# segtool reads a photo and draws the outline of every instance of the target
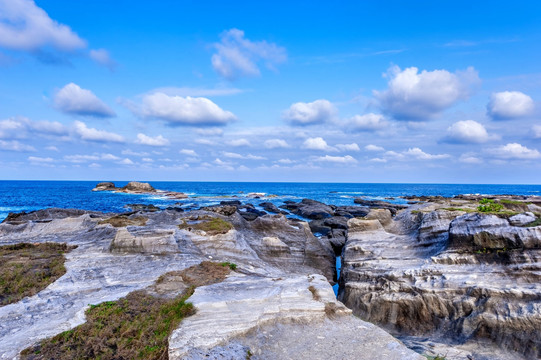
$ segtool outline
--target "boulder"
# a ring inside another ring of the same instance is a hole
[[[509,221],[511,225],[516,226],[523,226],[533,222],[536,220],[536,216],[532,213],[530,212],[526,212],[524,213],[515,215],[509,218]]]
[[[112,182],[101,182],[96,185],[96,187],[91,191],[108,191],[115,190],[116,188],[115,184]]]
[[[225,205],[221,206],[214,206],[202,207],[201,210],[213,212],[222,215],[226,216],[230,216],[234,214],[238,209],[237,206],[229,205]]]
[[[281,213],[281,211],[277,206],[270,202],[263,202],[259,204],[265,211],[272,213]]]
[[[239,206],[241,205],[241,201],[239,200],[222,200],[224,201],[220,201],[220,205],[226,205]]]
[[[148,183],[139,182],[135,181],[131,181],[126,185],[122,188],[122,190],[130,192],[139,192],[143,193],[150,192],[155,192],[156,190]]]
[[[369,213],[370,209],[366,207],[358,206],[338,206],[335,211],[336,215],[345,216],[340,214],[342,212],[350,214],[353,217],[363,217],[367,215]]]
[[[375,200],[370,200],[363,198],[355,198],[353,203],[372,208],[379,208],[388,209],[394,216],[400,210],[406,209],[409,206],[398,204],[390,203],[385,201]]]
[[[134,211],[138,211],[153,212],[158,211],[161,209],[160,208],[152,204],[128,204],[123,207],[128,208]]]

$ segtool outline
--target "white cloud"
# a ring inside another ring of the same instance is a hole
[[[340,163],[344,164],[349,163],[357,163],[356,159],[349,155],[341,156],[336,156],[324,155],[326,156],[319,157],[315,159],[315,161],[324,162]]]
[[[236,139],[228,141],[227,144],[234,147],[251,146],[251,143],[246,139],[242,138],[240,139]]]
[[[464,121],[459,121],[451,125],[447,130],[447,135],[445,139],[447,142],[458,143],[470,144],[477,143],[482,143],[486,142],[495,136],[490,136],[483,125],[475,121],[471,120],[466,120]]]
[[[212,146],[216,145],[216,142],[213,141],[208,139],[197,139],[196,138],[195,143],[203,145]]]
[[[419,160],[432,160],[449,158],[451,156],[447,154],[432,154],[426,153],[419,148],[415,147],[416,148],[411,148],[406,151],[402,154],[412,157]]]
[[[76,84],[70,83],[66,85],[55,94],[54,101],[55,107],[62,112],[73,115],[77,115],[101,117],[112,117],[116,115],[113,110],[89,90],[83,89]]]
[[[389,160],[382,158],[373,158],[369,160],[370,162],[385,163]]]
[[[54,159],[50,157],[45,157],[47,158],[42,157],[38,157],[30,156],[29,158],[28,156],[28,161],[30,161],[32,163],[50,163],[54,162]]]
[[[120,158],[114,155],[110,154],[102,154],[101,157],[102,160],[106,160],[113,161],[120,160]]]
[[[58,50],[65,51],[72,51],[86,47],[86,42],[82,39],[67,26],[59,23],[51,19],[45,11],[37,6],[34,1],[28,0],[4,0],[0,2],[0,47],[18,50],[34,52],[44,47],[52,47]]]
[[[388,84],[388,89],[382,92],[374,91],[374,95],[379,102],[381,110],[399,120],[412,120],[421,121],[431,119],[460,100],[467,98],[470,92],[471,85],[479,82],[478,73],[471,67],[462,72],[451,73],[446,70],[423,71],[419,73],[417,67],[412,67],[402,70],[397,66],[392,66],[386,75],[389,79]]]
[[[264,146],[268,149],[283,148],[288,148],[290,147],[288,143],[285,140],[281,139],[269,139],[264,142]]]
[[[246,90],[230,87],[201,88],[199,87],[162,87],[151,90],[149,93],[163,93],[170,96],[181,96],[204,97],[227,96],[239,94],[245,92]]]
[[[155,161],[151,158],[142,158],[142,161],[145,162],[150,163]]]
[[[342,151],[360,151],[358,144],[354,143],[350,143],[352,144],[339,144],[335,145],[337,149],[341,150]]]
[[[373,131],[380,130],[388,126],[388,124],[385,120],[385,117],[380,114],[371,113],[363,115],[356,115],[350,118],[345,120],[345,126],[349,129],[353,131]]]
[[[534,149],[530,149],[517,143],[508,143],[508,144],[494,148],[486,150],[487,153],[499,159],[512,160],[528,160],[537,159],[541,158],[541,154],[538,150]]]
[[[285,159],[280,159],[276,161],[277,163],[284,164],[292,164],[296,162],[288,158]]]
[[[89,57],[97,63],[110,69],[110,70],[114,70],[116,68],[117,64],[111,57],[109,52],[105,49],[94,49],[89,51]]]
[[[540,139],[541,137],[541,125],[533,125],[532,128],[533,137],[536,139]]]
[[[292,104],[289,109],[284,111],[282,117],[286,120],[295,125],[308,125],[321,124],[331,120],[336,116],[337,110],[334,105],[327,100],[323,99],[308,103],[300,102]]]
[[[68,155],[64,156],[64,160],[70,162],[76,163],[80,163],[92,161],[97,161],[101,158],[97,155],[83,155],[77,154],[75,155]]]
[[[130,149],[124,149],[126,150],[122,150],[121,153],[123,155],[137,156],[142,157],[147,156],[150,154],[147,152],[137,152],[133,151]]]
[[[55,146],[48,146],[44,148],[47,149],[45,150],[59,152],[59,149]]]
[[[134,163],[131,159],[127,158],[123,159],[123,160],[118,162],[118,164],[127,165],[133,165]]]
[[[222,154],[224,157],[236,159],[240,159],[257,160],[264,160],[267,159],[263,157],[250,154],[244,155],[236,153],[230,152],[222,152]]]
[[[321,150],[325,151],[332,150],[336,150],[336,149],[328,145],[326,141],[322,138],[321,137],[317,137],[315,138],[309,138],[305,140],[302,147],[306,149],[315,150]]]
[[[155,118],[166,121],[171,125],[224,125],[236,119],[234,114],[221,108],[209,99],[202,97],[192,97],[170,96],[160,92],[144,95],[141,107],[137,106],[131,109],[135,114],[147,118]]]
[[[200,129],[196,129],[196,131],[199,135],[208,136],[219,136],[223,135],[223,129],[217,128],[202,128]]]
[[[484,161],[483,160],[471,153],[465,153],[467,154],[462,154],[459,159],[459,163],[460,162],[468,164],[480,164]]]
[[[534,103],[531,97],[521,92],[515,91],[506,91],[502,92],[492,93],[490,100],[487,106],[487,114],[495,120],[504,120],[524,117],[532,114],[534,107]]]
[[[68,129],[62,124],[58,122],[38,121],[33,121],[24,117],[13,117],[11,118],[0,121],[0,138],[7,139],[19,139],[31,137],[38,135],[44,136],[49,135],[65,135],[68,133]]]
[[[137,140],[135,142],[138,144],[152,146],[168,146],[170,143],[170,141],[162,136],[163,135],[159,135],[155,137],[151,137],[141,133],[140,132],[137,136]]]
[[[183,149],[179,151],[179,153],[185,155],[193,157],[198,157],[198,155],[194,150],[190,149]]]
[[[80,121],[74,121],[74,133],[79,136],[83,140],[87,141],[100,142],[108,142],[121,143],[125,142],[124,138],[121,135],[103,130],[99,130],[94,128],[90,128],[84,123]]]
[[[12,151],[19,152],[35,152],[36,150],[33,146],[27,145],[20,142],[16,140],[8,141],[0,140],[0,150]]]
[[[364,150],[376,152],[380,152],[386,150],[383,147],[371,144],[364,146]]]
[[[262,61],[271,69],[277,64],[285,62],[287,58],[286,49],[277,45],[263,41],[252,42],[244,37],[244,31],[237,29],[231,29],[223,32],[220,36],[222,42],[213,44],[217,52],[213,54],[211,59],[212,65],[216,72],[225,78],[231,80],[244,76],[257,76],[261,74],[258,66],[258,62]]]
[[[87,166],[90,168],[101,168],[101,165],[97,163],[91,163],[91,164]]]

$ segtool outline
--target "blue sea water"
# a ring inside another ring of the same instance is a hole
[[[152,195],[139,195],[105,192],[94,192],[90,191],[99,181],[0,181],[0,222],[11,212],[31,211],[50,207],[73,208],[109,212],[119,212],[126,211],[125,205],[132,203],[153,204],[160,207],[165,207],[177,204],[187,208],[216,204],[225,199],[237,199],[257,205],[264,201],[270,201],[280,206],[284,200],[298,201],[303,198],[309,198],[336,205],[353,205],[353,199],[360,196],[372,199],[396,198],[395,202],[404,202],[399,196],[416,195],[433,195],[452,196],[460,194],[496,194],[541,195],[541,185],[472,185],[450,184],[363,184],[341,183],[259,183],[237,182],[150,182],[157,189],[184,192],[190,196],[186,200],[172,200]],[[252,192],[264,193],[271,196],[258,199],[249,198],[245,195]],[[123,186],[128,182],[114,182],[118,186]]]

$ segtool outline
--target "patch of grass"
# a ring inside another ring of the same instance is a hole
[[[462,208],[450,207],[448,208],[441,208],[441,210],[452,211],[460,211],[470,213],[475,212],[475,210],[474,209],[466,208]]]
[[[124,359],[141,359],[160,360],[168,358],[168,339],[174,329],[178,328],[182,319],[195,313],[193,305],[187,301],[197,287],[223,281],[231,269],[218,263],[206,261],[181,271],[170,272],[160,276],[156,283],[166,282],[180,275],[189,288],[185,293],[174,298],[156,297],[143,290],[135,291],[116,301],[108,301],[95,305],[90,305],[85,314],[87,322],[71,330],[59,334],[21,352],[21,358],[26,360],[49,359],[99,359],[103,360]]]
[[[498,201],[503,204],[520,205],[528,205],[533,204],[530,202],[525,202],[513,200],[503,199],[502,199]]]
[[[530,227],[541,226],[541,218],[537,218],[536,220],[525,225],[523,226],[526,227]]]
[[[194,313],[194,306],[186,301],[193,292],[193,289],[186,294],[170,300],[151,296],[144,291],[135,291],[116,301],[110,301],[91,306],[85,313],[87,322],[71,330],[59,334],[50,339],[45,340],[35,347],[26,349],[21,352],[21,359],[167,359],[168,345],[168,338],[171,333],[178,325],[183,318]]]
[[[504,207],[502,204],[497,203],[493,200],[484,198],[479,201],[480,205],[476,208],[479,212],[488,213],[492,213],[501,211]]]
[[[446,360],[446,357],[441,355],[424,355],[427,359],[428,360]]]
[[[237,265],[235,263],[227,262],[223,262],[219,265],[226,267],[230,267],[229,268],[234,271],[235,269],[236,271]]]
[[[63,243],[37,243],[33,244],[27,243],[19,243],[19,244],[0,246],[0,306],[17,302],[26,297],[34,295],[42,290],[66,273],[64,265],[65,260],[64,253],[71,251],[76,246],[69,246]]]
[[[184,219],[182,224],[178,225],[180,229],[193,230],[198,230],[205,231],[209,235],[225,234],[225,233],[234,228],[232,224],[220,218],[216,217],[210,217],[202,220],[193,224],[188,224]]]
[[[114,227],[123,227],[132,225],[135,226],[145,226],[148,219],[141,216],[137,216],[132,218],[128,218],[128,216],[124,215],[116,215],[107,219],[99,221],[98,224],[110,224]]]

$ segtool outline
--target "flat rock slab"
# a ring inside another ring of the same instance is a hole
[[[374,359],[383,357],[387,359],[424,359],[384,331],[351,315],[351,311],[335,299],[332,288],[322,275],[313,275],[284,278],[266,278],[236,275],[219,284],[198,288],[190,299],[197,309],[197,313],[183,321],[178,329],[174,331],[169,340],[169,359],[234,359],[245,358],[249,354],[253,354],[252,359],[331,359]],[[328,315],[336,320],[328,320]]]

